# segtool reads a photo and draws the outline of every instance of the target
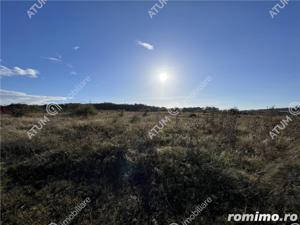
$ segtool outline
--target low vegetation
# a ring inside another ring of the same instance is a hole
[[[89,117],[87,116],[92,116],[97,114],[97,111],[94,106],[90,105],[79,105],[75,108],[76,109],[72,111],[71,115],[80,116]]]
[[[24,114],[20,117],[15,117],[10,113],[1,115],[1,185],[2,199],[1,203],[3,224],[46,225],[52,222],[59,224],[88,196],[92,201],[73,219],[72,224],[89,225],[105,224],[110,225],[161,225],[175,222],[179,224],[190,215],[195,206],[202,203],[209,196],[213,198],[212,203],[191,223],[200,225],[215,224],[235,224],[226,220],[229,213],[253,213],[257,211],[268,213],[296,213],[300,216],[300,128],[300,117],[294,117],[292,122],[272,141],[268,133],[283,118],[279,113],[272,114],[261,112],[254,114],[242,113],[237,110],[225,111],[183,111],[177,117],[170,116],[171,120],[152,140],[147,133],[168,113],[164,111],[155,112],[142,108],[137,112],[114,110],[97,110],[91,106],[76,108],[72,110],[63,111],[55,116],[50,116],[50,121],[29,141],[26,132],[45,114],[39,111]]]

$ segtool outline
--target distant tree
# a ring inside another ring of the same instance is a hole
[[[205,111],[208,112],[217,112],[220,110],[218,108],[214,107],[205,107]]]
[[[237,107],[236,107],[229,109],[228,112],[233,115],[235,115],[239,114],[239,111]]]

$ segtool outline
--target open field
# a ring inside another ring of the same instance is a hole
[[[205,113],[182,112],[177,116],[169,116],[170,120],[156,136],[150,139],[148,134],[151,128],[167,115],[167,112],[140,112],[98,111],[96,115],[87,117],[73,116],[63,113],[49,117],[50,121],[30,140],[25,133],[43,117],[43,113],[35,113],[19,117],[8,115],[1,115],[1,132],[2,218],[3,224],[46,225],[52,222],[59,224],[88,196],[91,200],[73,220],[71,224],[92,225],[106,224],[113,225],[127,224],[134,225],[150,224],[157,225],[183,222],[195,207],[209,197],[213,200],[190,224],[236,224],[227,221],[228,213],[254,213],[258,211],[264,213],[300,213],[300,117],[293,117],[293,121],[272,140],[268,133],[286,116],[232,114],[227,112]]]
[[[0,72],[0,225],[300,225],[300,12],[300,0],[82,0],[1,0]]]

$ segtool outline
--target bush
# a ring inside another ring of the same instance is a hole
[[[134,115],[130,120],[130,123],[134,123],[140,121],[140,119],[138,115]]]
[[[236,108],[232,108],[228,110],[229,114],[234,115],[238,115],[239,114],[239,110]]]
[[[145,111],[142,116],[144,117],[148,116],[148,111]]]
[[[196,117],[198,116],[194,113],[190,114],[189,117],[193,118],[191,117]]]
[[[31,106],[23,104],[11,104],[11,105],[5,107],[3,110],[9,112],[12,116],[17,117],[21,117],[27,115],[29,113],[38,112],[39,110],[40,109],[36,106]]]
[[[94,106],[90,105],[79,105],[74,111],[72,114],[76,116],[86,116],[84,117],[95,115],[97,114],[97,111]]]
[[[11,115],[15,117],[20,117],[24,116],[28,113],[26,109],[15,109],[11,111]]]

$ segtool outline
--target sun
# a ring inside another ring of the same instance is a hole
[[[168,79],[168,74],[164,73],[160,73],[159,76],[159,78],[160,82],[165,83]]]

